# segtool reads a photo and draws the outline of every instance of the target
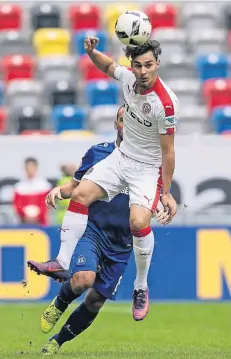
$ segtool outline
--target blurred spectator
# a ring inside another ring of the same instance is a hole
[[[47,180],[38,177],[38,163],[37,159],[31,157],[26,159],[24,161],[26,178],[20,181],[15,185],[15,189],[13,201],[13,205],[19,218],[21,223],[28,224],[48,225],[48,211],[45,205],[45,197],[51,189],[51,184]]]
[[[62,175],[60,179],[57,182],[56,186],[60,186],[70,181],[72,178],[74,174],[77,169],[76,166],[72,165],[66,165],[68,164],[64,165],[61,165],[60,170]],[[58,201],[56,205],[57,206],[56,215],[56,223],[59,225],[61,225],[63,220],[64,215],[69,203],[69,199],[65,199],[67,200]]]

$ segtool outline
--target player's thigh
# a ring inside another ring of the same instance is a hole
[[[87,292],[86,296],[85,297],[84,302],[89,311],[93,312],[97,312],[102,308],[105,303],[107,299],[107,298],[102,295],[95,290],[94,288],[90,288]]]
[[[82,203],[86,206],[88,206],[97,200],[102,198],[106,196],[106,193],[104,189],[100,186],[94,182],[89,180],[83,179],[82,179],[77,187],[73,191],[71,196],[71,200]]]
[[[84,286],[87,290],[94,282],[99,263],[100,257],[100,253],[97,241],[92,239],[88,235],[88,228],[83,237],[79,241],[75,249],[71,259],[70,267],[69,271],[71,279],[71,283],[75,286]]]
[[[108,157],[98,163],[94,166],[84,175],[83,179],[91,181],[99,187],[104,190],[104,194],[106,194],[106,198],[110,200],[112,199],[126,187],[126,182],[122,179],[121,168],[121,157],[122,155],[118,149],[115,149]]]
[[[108,258],[102,265],[101,270],[97,273],[95,282],[93,286],[94,289],[100,294],[106,298],[111,300],[115,300],[118,289],[122,279],[124,273],[127,267],[127,261],[125,262],[118,262],[112,261]]]

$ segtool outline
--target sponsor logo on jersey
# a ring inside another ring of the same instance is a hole
[[[80,266],[84,265],[86,262],[86,257],[84,255],[80,255],[77,260],[77,265]]]
[[[127,187],[125,188],[120,192],[123,194],[129,195],[129,188]]]
[[[145,114],[149,114],[151,111],[151,105],[148,103],[144,103],[142,109]]]
[[[88,175],[93,172],[94,168],[95,167],[90,167],[92,168],[89,168],[87,172],[84,174]]]

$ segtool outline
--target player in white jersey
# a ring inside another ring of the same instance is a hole
[[[61,235],[61,247],[58,258],[60,264],[64,269],[69,269],[70,257],[67,253],[72,253],[79,239],[85,231],[88,218],[88,207],[95,201],[102,198],[111,200],[126,187],[129,187],[130,207],[130,226],[133,237],[133,241],[137,270],[136,280],[134,285],[133,306],[133,316],[135,320],[141,320],[147,315],[149,308],[147,277],[154,246],[154,237],[150,225],[150,221],[162,193],[161,200],[170,222],[176,213],[176,203],[170,193],[170,189],[174,168],[175,159],[174,148],[174,139],[178,110],[178,100],[174,94],[158,76],[159,56],[161,52],[160,45],[157,41],[149,41],[144,45],[133,48],[126,47],[126,54],[131,60],[132,71],[118,65],[109,57],[95,49],[99,40],[94,37],[87,37],[84,42],[86,52],[96,66],[110,77],[119,81],[123,89],[125,101],[125,105],[123,141],[121,147],[116,149],[105,159],[93,166],[84,176],[77,188],[73,191],[70,204],[64,217]]]

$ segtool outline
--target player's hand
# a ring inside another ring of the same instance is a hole
[[[55,204],[56,199],[63,200],[61,193],[60,187],[55,187],[55,188],[51,190],[48,194],[45,199],[45,203],[47,207],[47,208],[51,208],[52,207],[56,209],[56,202]]]
[[[169,223],[169,216],[170,218],[169,210],[165,211],[161,209],[157,208],[155,212],[155,217],[158,223],[163,224],[161,225],[165,225]]]
[[[99,38],[98,38],[94,36],[87,36],[84,41],[84,47],[87,53],[89,54],[95,49],[99,42]]]
[[[164,224],[166,224],[170,223],[175,215],[176,215],[177,211],[177,205],[175,200],[171,194],[167,194],[169,195],[162,195],[161,200],[161,202],[164,208],[164,212],[167,212],[169,215],[169,217],[166,223]]]

